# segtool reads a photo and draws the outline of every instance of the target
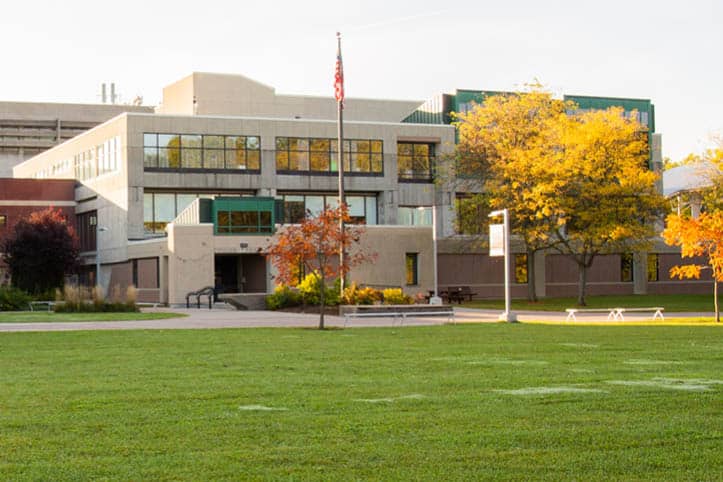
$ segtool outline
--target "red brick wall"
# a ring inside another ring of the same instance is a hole
[[[15,225],[19,220],[26,217],[35,212],[41,211],[49,207],[53,207],[60,210],[66,217],[73,227],[75,227],[75,208],[71,206],[54,206],[53,202],[70,202],[74,201],[75,180],[47,180],[0,178],[0,201],[14,201],[13,205],[0,205],[0,215],[6,216],[6,223],[4,227],[0,227],[0,244],[12,232]],[[47,204],[34,205],[24,204],[21,201],[47,201]],[[0,258],[0,266],[4,265]]]

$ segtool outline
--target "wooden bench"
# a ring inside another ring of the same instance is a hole
[[[403,326],[408,317],[425,316],[443,316],[447,317],[447,322],[456,323],[454,309],[451,307],[445,307],[441,305],[439,309],[411,310],[406,310],[398,305],[392,310],[384,309],[381,307],[371,307],[358,311],[350,311],[344,313],[344,327],[346,328],[351,318],[364,318],[389,317],[393,317],[392,326],[394,326],[399,319],[399,326]]]
[[[662,321],[664,319],[663,315],[664,307],[650,307],[628,308],[616,307],[614,308],[570,308],[566,309],[567,315],[566,321],[576,321],[576,313],[603,313],[607,312],[608,314],[607,320],[620,321],[624,321],[624,312],[654,312],[653,319],[657,319],[659,316]]]

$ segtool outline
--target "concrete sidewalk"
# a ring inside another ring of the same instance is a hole
[[[283,327],[317,328],[319,319],[319,314],[311,314],[265,311],[238,311],[227,309],[147,308],[146,312],[169,312],[183,314],[188,316],[161,320],[84,322],[35,323],[0,323],[0,332],[29,332],[52,331],[164,329],[197,329]],[[455,307],[456,323],[497,323],[500,310],[485,310]],[[519,321],[536,321],[565,322],[566,313],[551,312],[517,311]],[[353,318],[349,324],[349,328],[362,327],[384,327],[399,326],[399,321],[389,317]],[[436,316],[414,317],[409,316],[403,326],[425,326],[446,324],[448,320],[446,316]],[[576,322],[566,322],[570,324],[583,324],[587,322],[607,322],[607,314],[579,314]],[[624,321],[652,321],[652,313],[627,313]],[[665,315],[666,320],[684,317],[712,317],[712,313],[674,313]],[[326,327],[344,327],[344,317],[326,315],[325,320]]]

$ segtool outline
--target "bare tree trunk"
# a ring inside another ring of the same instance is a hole
[[[324,329],[325,301],[325,281],[323,275],[320,275],[320,310],[319,329],[322,330]]]
[[[714,301],[715,319],[717,323],[720,323],[720,313],[718,299],[718,282],[716,278],[714,276]]]
[[[535,267],[535,255],[536,251],[529,248],[527,248],[527,272],[528,280],[527,284],[528,292],[528,300],[532,302],[538,301],[536,290]]]
[[[577,304],[580,306],[586,306],[585,295],[586,290],[587,272],[587,265],[584,263],[578,263],[578,297]]]

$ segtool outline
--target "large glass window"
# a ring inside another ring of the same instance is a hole
[[[434,144],[428,143],[398,142],[397,146],[398,176],[400,180],[414,180],[433,181],[434,157]]]
[[[256,136],[231,136],[187,134],[144,133],[144,168],[175,169],[239,170],[260,171],[260,138]]]
[[[232,200],[225,197],[215,201],[214,206],[216,221],[216,233],[220,234],[269,233],[273,232],[274,222],[272,212],[274,208],[274,202],[270,200],[259,201],[258,199],[250,199],[246,201]]]
[[[143,199],[144,213],[144,229],[147,234],[164,234],[166,225],[174,219],[197,198],[214,198],[220,195],[217,193],[176,193],[146,192]],[[248,196],[251,194],[243,193],[227,193],[222,196]]]
[[[321,138],[310,138],[276,137],[276,165],[278,171],[338,172],[338,143],[335,139]],[[346,173],[364,173],[383,174],[383,145],[381,140],[344,140],[344,167]]]
[[[418,207],[400,206],[398,209],[398,214],[397,223],[401,225],[416,226],[432,226],[432,211],[431,207],[422,209]]]
[[[325,207],[336,208],[338,205],[338,195],[282,195],[278,197],[283,200],[284,210],[284,223],[298,223],[302,221],[308,211],[313,215],[318,215]],[[351,195],[346,197],[346,202],[349,208],[349,212],[352,223],[373,225],[377,223],[377,204],[375,195]]]

